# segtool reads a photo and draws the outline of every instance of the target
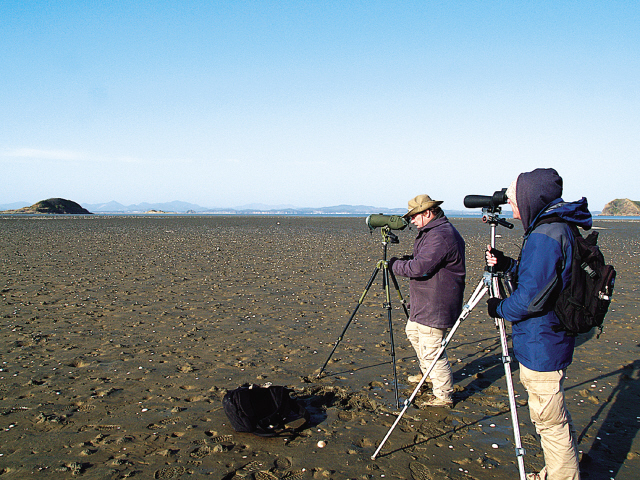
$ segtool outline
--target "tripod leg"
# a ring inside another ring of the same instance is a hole
[[[410,397],[404,402],[404,407],[370,459],[375,460],[384,445],[408,408],[411,404],[425,381],[433,369],[437,361],[443,353],[460,325],[467,318],[469,314],[488,290],[488,286],[484,285],[484,280],[481,280],[469,301],[464,307],[456,322],[446,337],[442,342],[441,346],[425,373]]]
[[[524,463],[525,448],[522,448],[518,417],[511,368],[510,364],[512,360],[508,352],[507,342],[504,321],[502,318],[496,318],[496,323],[497,327],[500,332],[503,356],[502,359],[504,366],[507,384],[512,424],[514,434],[515,450],[521,480],[526,478]]]
[[[339,344],[342,340],[348,328],[355,316],[359,308],[362,304],[366,295],[367,294],[377,275],[381,268],[381,262],[376,267],[367,285],[366,286],[364,291],[359,299],[357,304],[336,342],[330,354],[322,367],[316,377],[317,379],[321,376],[329,362],[331,358],[335,352]]]
[[[511,357],[509,354],[504,319],[500,318],[495,318],[496,327],[500,335],[502,351],[502,360],[504,367],[509,399],[512,425],[514,435],[515,451],[517,459],[519,472],[521,480],[525,480],[526,476],[524,462],[525,449],[522,448],[518,417],[517,412],[517,405],[515,401],[515,395],[511,367]],[[492,281],[492,293],[500,292],[498,278],[494,277]]]
[[[393,333],[392,314],[388,276],[389,278],[389,272],[387,264],[385,262],[383,274],[385,278],[384,282],[386,298],[385,309],[387,310],[388,324],[391,346],[391,356],[393,368],[394,382],[394,387],[396,403],[397,408],[400,408],[397,373],[395,348]]]
[[[389,275],[394,285],[394,287],[397,293],[399,298],[406,317],[408,319],[410,315],[407,306],[407,304],[401,293],[397,279],[395,275],[391,269],[389,269]]]

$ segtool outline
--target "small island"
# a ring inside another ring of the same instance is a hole
[[[58,214],[81,215],[90,215],[91,213],[77,203],[72,201],[60,198],[53,198],[40,201],[28,207],[24,207],[19,209],[0,212],[6,214]]]
[[[627,199],[615,199],[605,205],[604,209],[602,210],[601,215],[612,216],[640,216],[640,202]]]

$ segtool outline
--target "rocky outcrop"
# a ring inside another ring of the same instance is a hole
[[[76,215],[87,214],[92,214],[90,212],[75,202],[60,198],[52,198],[46,200],[40,201],[33,205],[15,210],[9,210],[2,213],[39,214],[72,214]]]
[[[608,203],[607,203],[602,211],[601,215],[614,216],[640,216],[640,202],[627,199],[616,199]]]

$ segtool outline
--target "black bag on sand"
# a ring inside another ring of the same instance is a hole
[[[300,425],[296,429],[301,428],[310,418],[308,411],[289,395],[292,390],[281,386],[264,386],[246,384],[228,392],[224,396],[222,402],[225,413],[234,429],[238,432],[252,433],[261,436],[274,436],[283,432],[293,422]]]

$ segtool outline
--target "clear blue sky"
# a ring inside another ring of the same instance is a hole
[[[489,194],[509,184],[520,172],[539,167],[555,167],[564,178],[566,201],[586,196],[595,211],[616,197],[640,200],[640,3],[636,1],[201,1],[1,1],[0,8],[0,204],[62,197],[85,204],[115,201],[125,204],[179,200],[210,207],[236,206],[251,203],[313,207],[347,204],[405,208],[408,199],[423,192],[444,201],[444,209],[461,209],[465,194]]]

